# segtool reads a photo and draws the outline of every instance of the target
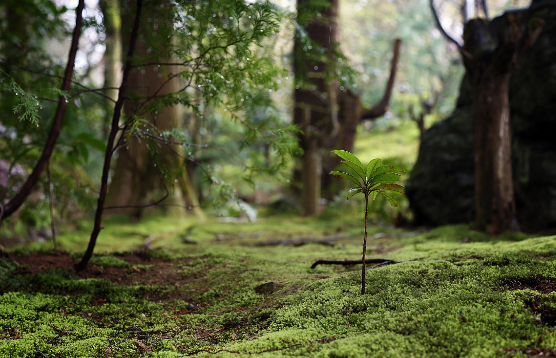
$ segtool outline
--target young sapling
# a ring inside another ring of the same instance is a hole
[[[404,186],[394,183],[400,179],[400,174],[404,171],[388,165],[382,165],[382,160],[378,158],[371,160],[367,165],[363,165],[357,157],[348,151],[340,150],[331,151],[343,159],[341,163],[352,169],[351,173],[336,171],[331,171],[330,174],[347,179],[356,185],[348,191],[347,200],[358,194],[363,194],[365,197],[365,225],[362,260],[362,280],[361,295],[365,294],[366,251],[367,241],[368,211],[368,207],[369,197],[374,200],[380,193],[392,206],[397,207],[397,201],[388,192],[404,194]]]

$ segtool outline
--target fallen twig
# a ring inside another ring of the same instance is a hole
[[[341,265],[346,266],[358,264],[362,264],[362,260],[317,260],[311,267],[312,269],[321,264]],[[390,259],[385,259],[379,258],[381,259],[366,259],[365,262],[367,264],[372,263],[376,264],[369,269],[372,269],[387,265],[400,263],[412,261],[416,261],[419,259],[405,260],[401,261],[397,261]]]
[[[314,268],[320,264],[323,265],[341,265],[346,266],[358,264],[363,264],[362,260],[318,260],[312,264],[311,268]],[[366,259],[365,262],[367,264],[371,263],[378,264],[383,264],[387,262],[390,264],[391,263],[398,263],[391,259],[384,259],[380,258],[382,259]]]
[[[34,346],[36,351],[36,353],[35,357],[46,358],[50,358],[49,356],[41,352],[36,342],[34,342]]]

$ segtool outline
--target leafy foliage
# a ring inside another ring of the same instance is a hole
[[[360,193],[365,196],[365,231],[363,244],[361,294],[365,294],[365,280],[366,266],[365,259],[366,255],[368,222],[369,196],[374,200],[380,194],[393,206],[397,206],[397,202],[388,192],[395,192],[403,195],[404,186],[394,183],[399,180],[400,174],[404,170],[399,170],[392,166],[383,166],[380,158],[371,159],[367,165],[363,165],[361,161],[353,154],[344,150],[333,150],[334,153],[343,159],[341,163],[352,170],[350,173],[338,171],[332,171],[330,174],[346,179],[356,185],[348,191],[347,200]]]
[[[340,150],[331,151],[343,159],[342,163],[351,169],[351,173],[336,171],[332,171],[330,174],[338,176],[351,181],[356,186],[349,190],[347,197],[349,199],[358,194],[363,194],[366,198],[370,197],[374,200],[378,194],[382,195],[392,206],[398,206],[397,202],[390,194],[390,192],[401,194],[403,195],[404,191],[404,186],[394,183],[399,180],[400,174],[405,171],[386,165],[382,165],[381,159],[377,158],[370,161],[367,165],[363,165],[357,157],[348,151]]]

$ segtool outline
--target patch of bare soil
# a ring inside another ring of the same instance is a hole
[[[507,285],[510,290],[517,290],[530,289],[541,292],[547,294],[556,291],[556,278],[546,278],[534,275],[534,276],[522,279],[514,279],[506,281],[504,285]]]
[[[89,264],[86,269],[75,274],[76,279],[101,278],[120,285],[136,285],[174,287],[183,287],[204,276],[204,271],[184,276],[183,271],[195,258],[185,258],[169,260],[150,256],[140,253],[130,253],[117,257],[129,263],[131,267],[106,267],[93,264]],[[65,252],[58,252],[54,254],[43,254],[39,253],[20,255],[9,255],[11,259],[23,266],[18,269],[19,273],[32,274],[43,271],[57,269],[72,270],[77,261]],[[154,300],[166,300],[178,297],[183,298],[183,295],[177,292],[173,293],[169,289],[162,294],[149,293],[147,299]]]
[[[556,351],[550,348],[540,347],[529,347],[524,349],[512,348],[507,348],[498,350],[502,353],[513,354],[524,354],[529,356],[538,357],[556,357]]]

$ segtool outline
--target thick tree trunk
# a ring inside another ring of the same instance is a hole
[[[473,114],[475,141],[475,177],[476,229],[497,234],[507,230],[513,230],[517,228],[517,222],[515,214],[515,204],[512,175],[511,148],[510,117],[508,93],[510,72],[499,74],[493,71],[487,71],[475,80],[473,96],[474,103]]]
[[[433,0],[429,3],[438,27],[445,37],[458,46],[473,88],[473,113],[475,144],[475,207],[476,211],[475,228],[482,231],[487,231],[496,234],[509,230],[515,230],[518,226],[515,214],[515,203],[513,185],[511,159],[511,142],[509,92],[509,79],[520,55],[535,42],[543,28],[544,20],[537,18],[532,18],[525,12],[507,12],[498,19],[504,25],[501,31],[494,31],[487,20],[478,18],[469,20],[464,26],[463,45],[448,34],[442,26]],[[485,1],[482,1],[483,10],[488,19],[488,12]]]
[[[492,33],[486,20],[482,19],[473,19],[464,26],[464,45],[461,51],[473,89],[473,113],[475,144],[475,206],[476,210],[475,229],[482,231],[489,231],[492,235],[519,228],[516,220],[511,157],[511,143],[509,89],[510,76],[520,54],[536,40],[542,27],[542,22],[535,22],[530,19],[524,19],[518,14],[506,13],[503,19],[505,25],[503,34]]]
[[[119,0],[100,0],[99,3],[103,16],[103,21],[105,29],[105,52],[103,57],[104,71],[104,94],[116,101],[118,94],[118,87],[121,81],[120,66],[122,54],[121,31],[121,24]],[[105,116],[105,123],[103,131],[107,136],[110,129],[110,123],[112,116],[115,103],[107,100],[104,102]]]
[[[107,207],[114,207],[112,212],[124,212],[137,218],[141,217],[145,207],[157,201],[168,193],[168,198],[163,201],[163,205],[180,205],[180,193],[182,206],[186,207],[187,213],[191,212],[201,219],[205,218],[187,174],[185,163],[179,158],[183,151],[179,146],[162,141],[157,142],[156,156],[152,156],[147,146],[147,142],[154,139],[150,137],[139,139],[132,135],[122,140],[124,145],[119,149],[117,162],[107,198]],[[162,96],[177,92],[180,88],[179,77],[170,78],[172,73],[178,73],[176,66],[160,66],[154,64],[132,69],[130,74],[129,83],[130,92],[139,100],[127,102],[125,109],[125,114],[128,119],[137,116],[144,119],[154,126],[158,132],[163,132],[178,127],[177,121],[180,116],[180,110],[178,105],[168,106],[153,113],[146,113],[144,109],[145,102],[154,96]],[[137,43],[136,56],[148,59],[150,51],[145,40],[139,39]],[[161,19],[159,23],[154,23],[155,29],[172,23]],[[160,171],[164,171],[177,182],[172,183],[168,182]],[[147,126],[139,128],[147,133],[153,131]],[[157,36],[151,34],[152,30],[144,34],[144,39],[148,36]],[[171,7],[167,7],[168,17],[171,13]],[[178,190],[172,190],[173,184]],[[157,60],[167,62],[162,59]]]

